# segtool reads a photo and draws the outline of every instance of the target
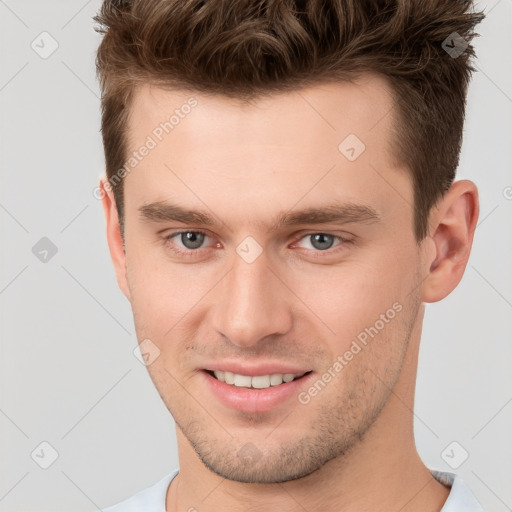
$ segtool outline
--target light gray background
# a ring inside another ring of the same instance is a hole
[[[0,511],[91,511],[112,504],[155,482],[178,465],[173,421],[152,385],[145,367],[133,356],[136,341],[129,304],[118,289],[108,254],[100,202],[92,196],[99,176],[104,172],[100,128],[99,92],[94,73],[94,54],[100,39],[93,29],[92,17],[100,6],[100,0],[0,0],[1,46],[0,91],[1,113],[0,153],[2,173],[0,207],[2,236],[0,269],[1,345],[1,454]],[[481,215],[473,250],[463,282],[448,298],[427,308],[418,376],[415,424],[418,449],[428,467],[452,471],[441,454],[454,441],[447,453],[459,461],[466,450],[470,457],[457,469],[487,509],[500,512],[512,509],[512,339],[512,284],[510,258],[512,251],[512,87],[511,56],[512,0],[495,0],[477,3],[489,16],[477,29],[482,36],[475,41],[479,72],[474,74],[469,93],[464,143],[458,177],[472,179],[480,187]],[[48,237],[59,251],[44,264],[31,250],[42,237]],[[51,43],[44,31],[59,43],[58,49],[45,60],[30,46],[34,40],[48,51]],[[46,440],[58,453],[58,459],[46,470],[38,465],[50,461],[51,450],[39,444]]]

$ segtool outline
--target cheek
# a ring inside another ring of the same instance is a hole
[[[138,339],[150,338],[159,346],[162,352],[179,349],[177,341],[190,339],[200,319],[205,313],[208,302],[208,295],[220,277],[218,269],[197,266],[192,264],[177,264],[166,259],[163,249],[152,248],[145,251],[141,249],[142,244],[131,251],[127,251],[128,285],[130,289],[132,307]]]
[[[334,331],[338,327],[352,324],[359,325],[363,319],[376,320],[380,313],[384,313],[395,302],[404,298],[404,290],[407,294],[414,286],[414,268],[410,261],[400,261],[396,257],[393,265],[388,264],[385,258],[379,258],[374,261],[358,262],[352,262],[334,267],[312,268],[300,273],[290,274],[288,278],[289,282],[293,283],[293,290],[304,302],[314,312],[327,323],[331,324]]]
[[[403,301],[414,286],[412,263],[416,257],[411,245],[403,243],[399,252],[395,245],[384,245],[361,250],[340,263],[329,265],[313,264],[279,267],[274,269],[291,289],[283,292],[291,294],[290,301],[297,304],[293,314],[302,316],[310,324],[324,324],[326,336],[333,335],[333,339],[349,341],[362,330],[371,326],[397,301]],[[172,328],[174,334],[188,324],[200,322],[200,315],[206,315],[208,307],[213,307],[218,301],[230,300],[216,295],[215,286],[226,271],[221,262],[205,264],[178,264],[168,259],[163,248],[138,241],[127,246],[128,283],[131,294],[131,303],[136,322],[148,337],[152,336],[156,339],[164,339]],[[283,287],[279,280],[268,277],[275,287]],[[283,288],[275,291],[282,294]]]

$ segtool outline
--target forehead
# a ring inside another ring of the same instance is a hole
[[[129,141],[134,142],[141,133],[150,133],[161,123],[169,120],[174,112],[178,117],[171,124],[181,124],[180,130],[174,130],[175,139],[179,139],[179,134],[188,135],[186,126],[192,123],[180,123],[188,115],[192,97],[200,108],[193,108],[194,125],[190,127],[195,133],[202,127],[209,132],[209,137],[217,138],[221,136],[226,144],[231,138],[238,143],[245,134],[241,129],[261,128],[264,124],[265,130],[254,131],[253,136],[263,137],[267,135],[268,140],[278,144],[316,133],[340,136],[346,133],[355,133],[362,138],[387,132],[392,124],[394,105],[390,85],[384,77],[373,73],[366,73],[351,81],[332,81],[291,91],[268,94],[254,98],[249,102],[217,94],[208,94],[180,89],[164,89],[146,84],[135,89],[130,109],[128,128]],[[212,133],[215,127],[223,128],[221,134]]]
[[[397,190],[404,184],[392,183],[398,177],[387,175],[397,167],[393,157],[394,133],[394,103],[388,83],[380,76],[367,74],[352,82],[331,82],[297,90],[264,96],[247,103],[228,97],[183,90],[168,90],[146,85],[136,89],[133,99],[128,128],[128,153],[136,152],[151,140],[151,148],[142,159],[134,161],[138,171],[128,173],[125,186],[130,192],[126,197],[138,208],[141,204],[179,198],[185,205],[203,208],[205,204],[214,204],[217,213],[225,208],[226,215],[250,216],[250,211],[266,212],[279,207],[288,209],[300,200],[304,206],[321,204],[325,196],[351,203],[360,203],[363,197],[379,212],[383,212],[383,200],[396,201]],[[405,189],[399,195],[408,196],[410,191]]]

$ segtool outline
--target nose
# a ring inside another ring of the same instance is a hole
[[[249,263],[235,253],[231,270],[219,284],[214,320],[214,328],[234,344],[243,347],[250,347],[256,345],[261,340],[270,336],[284,334],[292,328],[292,322],[291,293],[283,283],[284,279],[276,276],[277,272],[269,267],[269,262],[264,251],[255,261]]]

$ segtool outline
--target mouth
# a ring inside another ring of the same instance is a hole
[[[223,369],[220,363],[213,368],[205,368],[199,372],[203,377],[202,381],[211,394],[215,401],[230,409],[252,414],[269,412],[284,407],[292,407],[301,390],[309,385],[316,375],[313,370],[305,372],[303,368],[277,364],[260,364],[260,368],[248,366],[244,369],[241,365],[231,362],[229,370]],[[233,370],[239,371],[244,373],[237,373]]]
[[[231,386],[240,388],[261,389],[266,389],[272,387],[277,387],[290,382],[298,380],[311,373],[313,371],[309,371],[297,374],[293,373],[277,373],[262,375],[251,376],[220,370],[203,370],[217,380]]]

